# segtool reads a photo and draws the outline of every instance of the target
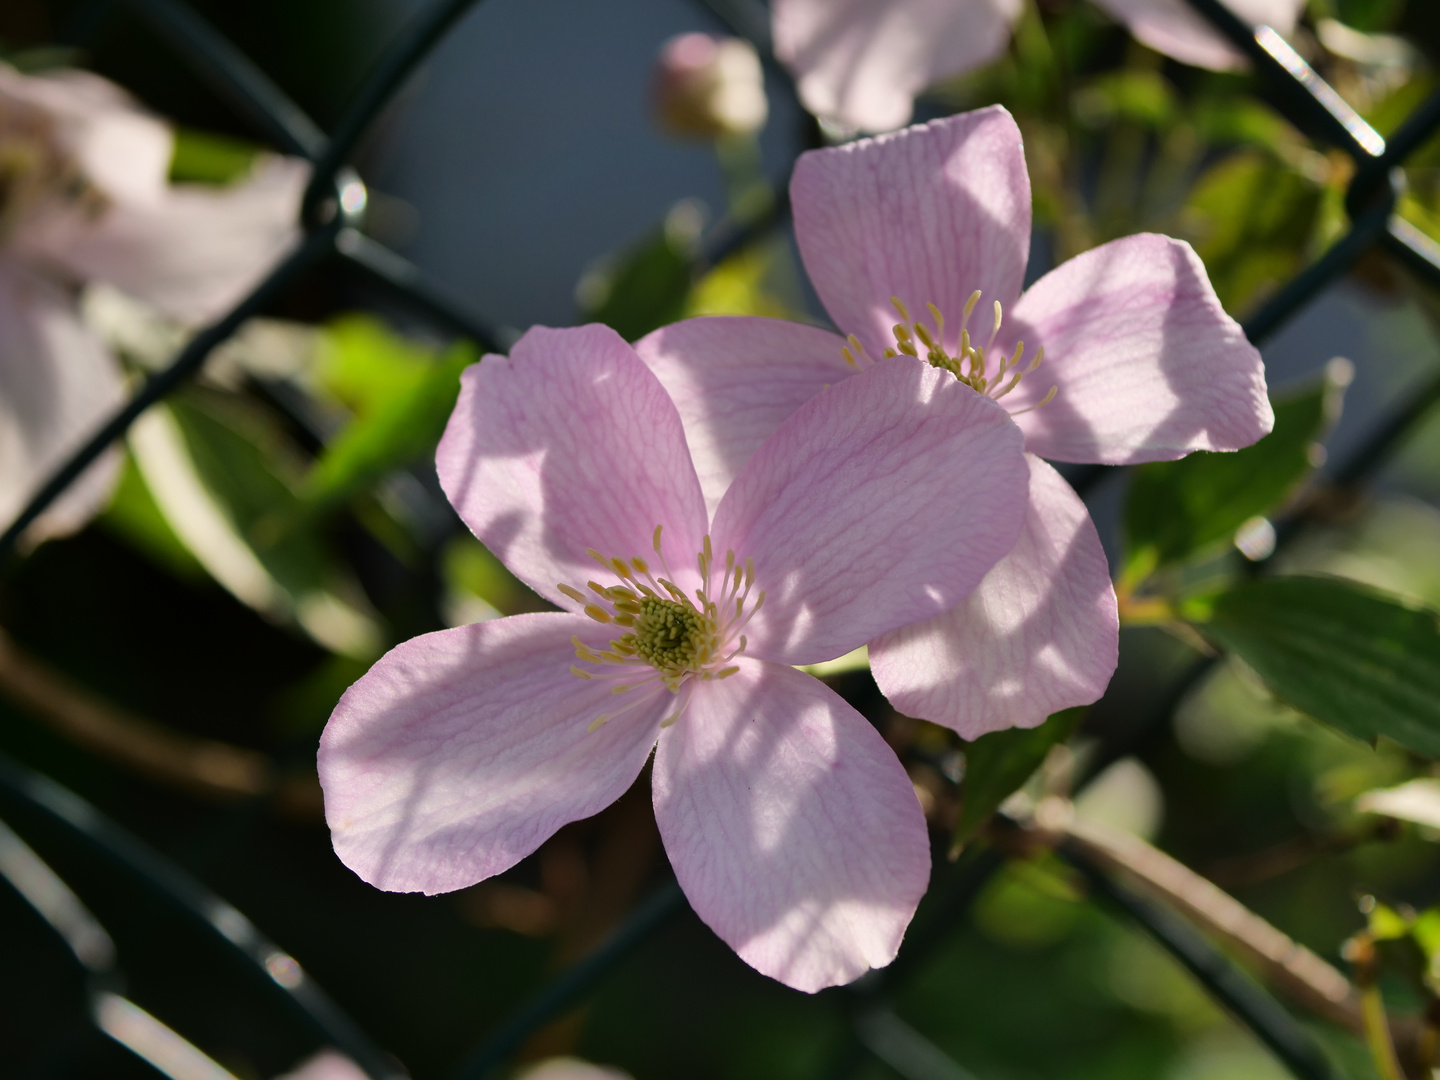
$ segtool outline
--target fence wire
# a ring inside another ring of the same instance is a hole
[[[146,23],[245,121],[276,146],[313,162],[298,244],[239,305],[199,334],[54,473],[0,537],[0,562],[9,562],[25,529],[146,410],[198,372],[212,351],[307,273],[328,262],[378,287],[440,330],[472,339],[487,351],[500,348],[498,332],[398,254],[363,233],[364,185],[347,164],[357,145],[406,80],[478,0],[438,0],[407,25],[378,61],[329,137],[282,89],[211,25],[178,0],[91,0],[78,14],[73,38],[95,28],[118,7]],[[1440,245],[1397,215],[1405,160],[1440,130],[1440,90],[1433,93],[1385,140],[1272,29],[1247,26],[1219,0],[1185,1],[1248,58],[1273,104],[1296,128],[1351,157],[1357,165],[1344,199],[1351,225],[1339,240],[1277,292],[1243,326],[1252,343],[1264,342],[1371,250],[1382,250],[1432,287],[1440,288]],[[398,1076],[397,1067],[311,982],[278,980],[267,961],[282,955],[238,913],[68,792],[18,766],[0,761],[0,805],[14,822],[31,821],[76,836],[118,874],[145,884],[169,909],[210,926],[240,967],[260,974],[321,1041],[346,1051],[373,1080]],[[938,867],[927,899],[893,964],[835,993],[849,1019],[849,1041],[837,1050],[827,1074],[847,1077],[872,1056],[908,1080],[971,1076],[892,1012],[888,1000],[954,927],[984,885],[1005,863],[1005,856],[988,849],[963,864]],[[1078,850],[1062,846],[1058,854],[1076,868],[1094,894],[1147,931],[1298,1078],[1326,1080],[1337,1075],[1311,1034],[1182,918],[1119,887]],[[504,1064],[530,1035],[567,1012],[686,905],[673,880],[642,901],[605,942],[550,983],[462,1059],[453,1080],[479,1080]],[[1345,488],[1365,483],[1440,400],[1440,376],[1409,398],[1331,477]],[[1184,695],[1214,663],[1201,659],[1181,674],[1146,716],[1102,740],[1076,790],[1153,737]],[[769,69],[781,71],[770,52],[767,11],[755,0],[700,0],[708,11],[759,47]],[[702,260],[711,265],[785,223],[790,209],[782,191],[766,218],[712,237]],[[1076,477],[1082,493],[1109,470],[1095,466]],[[1282,546],[1295,533],[1295,520],[1279,522]]]

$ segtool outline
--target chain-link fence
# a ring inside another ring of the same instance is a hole
[[[197,335],[43,485],[0,538],[0,558],[11,559],[26,528],[149,408],[197,373],[217,347],[304,276],[320,268],[356,273],[439,330],[496,351],[496,334],[401,256],[363,233],[366,187],[348,162],[373,122],[416,69],[477,0],[439,0],[397,35],[328,137],[271,79],[179,0],[92,0],[73,20],[79,37],[113,7],[150,25],[260,136],[314,164],[302,211],[303,236],[242,303]],[[110,874],[142,889],[166,915],[203,934],[230,963],[227,976],[252,983],[322,1043],[345,1052],[374,1080],[404,1074],[283,951],[263,937],[240,913],[69,792],[20,766],[0,761],[0,813],[20,834],[0,822],[0,872],[48,921],[87,972],[91,1020],[114,1039],[159,1022],[123,998],[124,977],[108,932],[35,851],[62,840]],[[1368,252],[1381,250],[1429,287],[1440,288],[1440,246],[1397,214],[1405,160],[1440,130],[1440,90],[1433,93],[1385,140],[1279,36],[1265,26],[1253,31],[1218,0],[1188,0],[1192,7],[1248,57],[1271,103],[1304,134],[1352,159],[1354,168],[1344,202],[1350,226],[1326,252],[1276,292],[1243,326],[1253,344],[1265,342]],[[824,1075],[847,1077],[873,1056],[908,1080],[958,1080],[971,1075],[900,1018],[888,1004],[922,961],[954,930],[967,907],[1008,857],[994,846],[966,862],[937,866],[929,895],[893,964],[832,993],[845,999],[849,1033]],[[1075,867],[1093,895],[1142,927],[1296,1076],[1316,1080],[1338,1075],[1313,1035],[1187,920],[1124,886],[1082,846],[1061,841],[1056,853]],[[685,905],[673,880],[639,904],[605,942],[554,979],[457,1064],[454,1080],[479,1080],[505,1064],[531,1035],[572,1008]],[[1330,470],[1328,483],[1345,490],[1364,486],[1440,399],[1440,378],[1433,378],[1373,428],[1358,450]],[[1213,661],[1194,661],[1143,717],[1100,740],[1075,790],[1150,740]],[[706,0],[711,12],[770,56],[765,8],[747,0]],[[787,222],[783,195],[763,219],[715,238],[701,259],[712,265]],[[1107,470],[1096,465],[1074,474],[1083,495]],[[1298,519],[1279,522],[1280,545],[1294,535]]]

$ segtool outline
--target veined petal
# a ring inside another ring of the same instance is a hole
[[[982,65],[1003,51],[1021,7],[1019,0],[773,0],[771,11],[776,55],[796,76],[799,94],[808,111],[862,131],[879,132],[899,127],[910,120],[915,95],[931,83]]]
[[[71,297],[55,285],[6,260],[0,259],[0,522],[10,523],[44,482],[125,400],[120,368],[103,344],[80,322]],[[118,454],[109,451],[61,495],[27,533],[27,539],[35,540],[76,531],[104,506],[113,488],[119,462]]]
[[[717,552],[733,549],[738,557],[754,559],[755,588],[767,591],[764,605],[749,625],[749,655],[786,664],[812,663],[834,658],[887,631],[946,611],[971,591],[1014,543],[1027,505],[1028,478],[1019,431],[1002,408],[942,371],[907,356],[884,361],[820,393],[801,406],[745,464],[716,512],[712,532]]]
[[[1084,503],[1054,469],[1033,455],[1026,455],[1030,468],[1030,504],[1019,540],[969,597],[947,613],[880,637],[870,645],[871,668],[883,693],[900,712],[949,727],[966,739],[1010,727],[1033,728],[1053,712],[1098,700],[1115,669],[1118,655],[1118,617],[1105,554]]]
[[[601,713],[615,713],[629,698],[611,693],[612,681],[574,678],[572,635],[603,649],[604,631],[581,615],[546,613],[515,616],[423,635],[393,648],[342,696],[321,737],[318,762],[327,818],[337,856],[364,880],[387,891],[445,892],[467,886],[515,865],[564,824],[594,814],[618,798],[636,779],[648,756],[670,696],[666,691],[592,731],[586,730]]]
[[[656,820],[676,875],[695,912],[749,964],[794,988],[809,992],[849,981],[892,960],[929,878],[930,858],[925,822],[912,785],[892,750],[864,718],[818,680],[788,667],[741,659],[739,672],[726,679],[698,684],[686,715],[659,738],[653,780]]]
[[[1020,293],[1028,255],[1031,221],[1031,194],[1019,129],[1005,108],[994,106],[840,147],[806,152],[797,162],[791,185],[797,239],[809,277],[841,332],[855,333],[876,360],[894,341],[891,328],[899,320],[889,298],[899,297],[916,317],[930,321],[924,305],[934,303],[955,328],[968,298],[977,288],[984,294],[976,325],[988,335],[988,314],[997,300],[1007,309]]]
[[[587,548],[609,557],[654,559],[653,532],[663,525],[663,549],[679,585],[689,589],[699,580],[695,562],[709,520],[678,412],[657,378],[611,328],[593,325],[572,329],[533,328],[513,346],[510,357],[489,356],[463,373],[461,395],[436,454],[441,485],[465,523],[514,573],[543,596],[564,607],[576,606],[555,587],[562,582],[578,587],[598,573]]]
[[[1068,261],[1041,279],[1019,300],[1001,333],[1007,350],[1020,338],[1029,356],[1043,346],[1046,360],[1002,402],[1015,411],[1034,404],[1054,385],[1058,395],[1046,405],[1017,417],[1029,451],[1054,460],[1116,464],[1175,459],[1195,450],[1234,450],[1254,443],[1274,426],[1260,356],[1218,301],[1201,261],[1187,243],[1155,234],[1139,234],[1103,245]]]
[[[1182,0],[1094,0],[1097,4],[1126,25],[1137,39],[1152,48],[1185,63],[1217,70],[1229,70],[1245,66],[1245,57]],[[1233,12],[1252,26],[1269,25],[1283,36],[1291,35],[1306,0],[1223,0]]]
[[[78,280],[103,280],[182,322],[197,324],[222,314],[251,291],[298,239],[298,208],[309,173],[309,165],[297,159],[271,157],[262,162],[248,179],[220,189],[196,185],[171,185],[155,198],[142,201],[115,199],[97,217],[76,213],[50,217],[26,231],[25,252],[62,266]]]
[[[684,320],[653,332],[635,344],[635,350],[654,372],[677,406],[709,511],[712,515],[739,469],[793,411],[824,388],[856,373],[842,358],[843,340],[827,330],[777,319],[749,317],[701,317]]]

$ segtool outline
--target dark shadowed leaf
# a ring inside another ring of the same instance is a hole
[[[978,738],[967,747],[961,811],[952,842],[952,850],[958,850],[969,841],[1000,804],[1027,781],[1044,760],[1051,747],[1068,739],[1086,712],[1088,707],[1077,707],[1054,714],[1034,729],[1011,729],[991,733]]]
[[[1440,757],[1440,621],[1434,611],[1406,606],[1376,591],[1334,578],[1291,577],[1250,582],[1194,607],[1200,632],[1248,663],[1278,699],[1338,729],[1370,742],[1381,734],[1417,752]]]

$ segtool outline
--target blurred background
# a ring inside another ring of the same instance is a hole
[[[459,373],[480,351],[365,277],[329,264],[312,273],[166,406],[168,437],[132,435],[114,502],[84,531],[39,546],[0,577],[0,753],[61,783],[246,915],[415,1078],[446,1077],[529,996],[592,949],[671,876],[649,810],[648,778],[599,817],[567,827],[512,873],[447,897],[388,895],[359,882],[332,854],[314,776],[314,743],[340,692],[389,646],[419,632],[544,606],[463,531],[438,492],[431,458]],[[441,294],[505,346],[526,327],[603,319],[632,338],[682,315],[723,311],[824,320],[783,223],[765,228],[796,155],[827,140],[777,65],[765,65],[768,119],[758,132],[683,139],[657,122],[651,89],[656,56],[675,34],[731,30],[710,8],[687,0],[487,0],[461,19],[367,135],[356,166],[370,188],[366,232],[413,262]],[[1145,228],[1195,243],[1228,310],[1243,321],[1342,234],[1350,161],[1291,125],[1255,79],[1188,68],[1147,49],[1081,0],[1028,3],[1009,51],[987,68],[933,88],[916,106],[920,120],[999,101],[1020,119],[1036,195],[1030,279],[1094,244]],[[1061,788],[1094,743],[1162,709],[1166,719],[1084,793],[1080,811],[1158,844],[1332,962],[1365,921],[1360,896],[1423,909],[1440,899],[1435,832],[1359,812],[1355,796],[1425,773],[1429,764],[1388,741],[1373,748],[1278,706],[1239,664],[1220,663],[1175,703],[1166,688],[1196,661],[1194,644],[1156,627],[1123,630],[1121,672],[1061,755],[1030,783]],[[912,1077],[1258,1079],[1288,1074],[1149,938],[1088,896],[1051,856],[1012,860],[952,915],[894,988],[893,1013],[959,1064],[899,1067]],[[1440,293],[1377,252],[1318,295],[1262,347],[1273,397],[1328,395],[1318,470],[1270,516],[1302,506],[1304,528],[1277,558],[1284,567],[1348,576],[1430,607],[1440,606],[1440,424],[1420,419],[1362,491],[1324,481],[1440,375]],[[581,1005],[538,1028],[504,1067],[570,1053],[649,1079],[838,1076],[856,994],[799,995],[749,970],[686,909],[642,940]],[[231,949],[178,915],[161,887],[31,805],[8,798],[0,814],[76,892],[115,938],[129,995],[241,1079],[279,1076],[323,1044]],[[175,181],[231,183],[265,143],[130,5],[6,0],[0,7],[0,51],[18,67],[83,66],[113,79],[178,126]],[[31,1077],[155,1076],[86,1020],[86,975],[25,900],[0,884],[0,1074]],[[388,42],[422,6],[400,0],[195,0],[194,7],[328,129]],[[1435,89],[1440,8],[1430,0],[1312,0],[1295,46],[1384,135]],[[944,865],[966,747],[947,732],[892,714],[863,669],[825,676],[884,730],[930,797],[939,865]],[[85,307],[136,374],[162,364],[176,340],[100,296]],[[1440,240],[1440,140],[1411,156],[1405,219]],[[1126,474],[1112,474],[1088,490],[1114,568],[1125,565]],[[1244,560],[1226,540],[1171,569],[1188,583],[1236,574]],[[1318,1022],[1315,1031],[1351,1077],[1375,1075],[1359,1038]],[[227,532],[251,560],[197,541],[207,526]],[[1397,1009],[1425,1004],[1398,974],[1386,986]],[[897,1075],[873,1055],[855,1075]]]

